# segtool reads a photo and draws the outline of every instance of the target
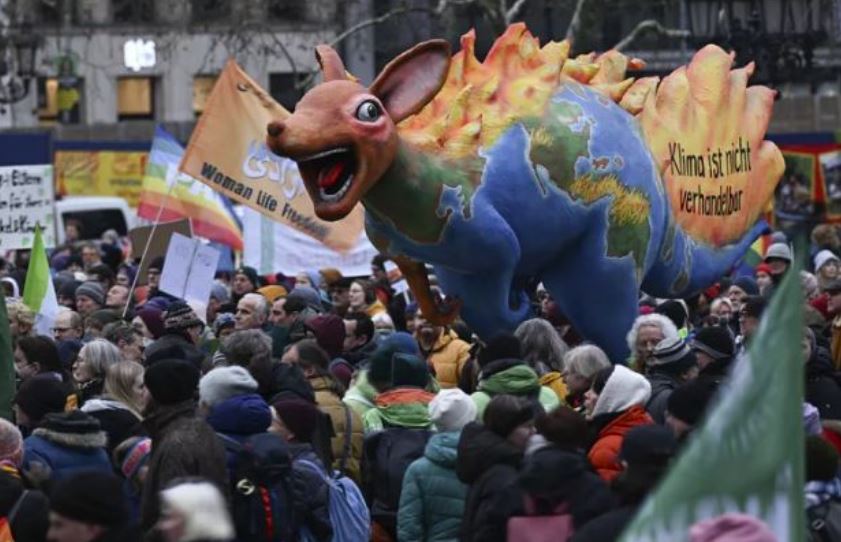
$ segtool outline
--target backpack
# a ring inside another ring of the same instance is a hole
[[[362,477],[363,475],[363,491],[370,506],[372,518],[396,540],[396,519],[404,475],[410,464],[423,455],[426,444],[431,435],[430,430],[413,429],[398,427],[390,427],[366,436],[364,443]]]
[[[329,514],[331,523],[333,527],[333,542],[347,542],[368,541],[370,537],[371,524],[369,510],[362,493],[353,481],[342,474],[338,471],[334,471],[332,475],[328,475],[318,464],[300,458],[296,463],[318,473],[325,481],[329,488]]]
[[[537,515],[537,507],[534,499],[526,495],[524,503],[525,516],[514,516],[509,519],[507,525],[507,542],[566,542],[572,535],[574,531],[573,517],[567,511],[567,503],[563,502],[558,505],[551,515]]]
[[[818,505],[807,509],[807,526],[809,530],[809,540],[813,542],[841,542],[841,501],[833,499]]]
[[[267,433],[254,435],[241,444],[227,436],[217,433],[227,450],[235,456],[234,467],[229,474],[231,485],[231,511],[238,542],[297,542],[299,538],[299,522],[295,512],[294,501],[289,489],[288,480],[292,465],[287,445],[279,436]]]

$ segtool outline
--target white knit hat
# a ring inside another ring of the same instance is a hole
[[[439,432],[459,431],[467,424],[476,419],[477,409],[475,404],[471,397],[458,388],[441,390],[429,404],[428,409],[431,420]]]
[[[824,249],[820,251],[815,255],[814,260],[814,268],[817,273],[824,265],[830,261],[834,261],[837,263],[841,263],[841,259],[829,250]]]
[[[259,386],[246,368],[240,366],[218,367],[212,370],[202,377],[199,383],[199,395],[201,404],[211,407],[233,397],[255,393]]]
[[[774,258],[784,260],[790,262],[793,260],[790,247],[784,243],[773,243],[768,248],[764,257],[765,262],[769,259]]]

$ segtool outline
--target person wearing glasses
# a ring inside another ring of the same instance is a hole
[[[65,308],[58,313],[52,329],[53,337],[56,342],[71,340],[81,340],[84,334],[83,321],[81,317],[77,312]]]

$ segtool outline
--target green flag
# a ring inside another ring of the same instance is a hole
[[[801,350],[803,307],[799,270],[791,268],[774,297],[751,343],[747,356],[737,361],[733,375],[723,386],[718,401],[659,487],[648,499],[633,522],[619,540],[623,542],[686,541],[691,526],[699,521],[732,512],[741,512],[761,520],[783,541],[794,542],[803,540],[805,532],[804,489],[804,434],[802,414],[804,367]]]
[[[10,420],[12,419],[12,404],[15,392],[15,374],[13,352],[10,326],[4,293],[2,288],[0,288],[0,417]]]

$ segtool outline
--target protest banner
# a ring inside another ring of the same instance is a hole
[[[269,274],[279,272],[289,275],[294,275],[306,269],[336,268],[346,276],[370,275],[371,270],[371,260],[378,253],[363,232],[358,235],[356,244],[348,250],[341,252],[335,251],[314,239],[285,224],[272,221],[265,216],[250,209],[243,209],[243,222],[245,248],[243,257],[245,265],[255,268],[259,274]]]
[[[147,279],[148,266],[151,261],[160,256],[165,256],[171,238],[175,232],[188,237],[192,236],[190,221],[186,219],[163,223],[155,225],[143,226],[132,229],[129,233],[129,237],[135,257],[143,255],[137,274],[137,285],[146,285]]]
[[[88,196],[112,196],[124,198],[130,207],[134,208],[138,206],[148,153],[132,151],[63,151],[56,151],[54,159],[56,188],[57,195]]]
[[[206,311],[220,255],[218,250],[198,240],[174,233],[170,239],[160,280],[160,289],[165,292],[187,302],[196,312],[202,321],[206,322]]]
[[[278,104],[232,60],[228,62],[214,87],[206,107],[195,128],[180,166],[180,170],[212,187],[226,196],[318,240],[334,250],[347,251],[356,246],[364,221],[362,209],[360,205],[344,219],[337,222],[326,222],[317,218],[295,163],[275,155],[265,146],[266,126],[270,121],[286,117],[289,113]]]
[[[733,512],[748,514],[762,521],[784,541],[804,540],[804,491],[803,356],[801,349],[803,322],[803,300],[798,269],[790,269],[763,316],[757,333],[751,340],[747,356],[737,360],[733,373],[723,385],[715,404],[687,443],[666,477],[640,509],[633,522],[621,538],[620,542],[651,542],[667,540],[687,540],[690,527],[697,522]]]
[[[29,165],[27,166],[12,166],[0,168],[0,250],[27,249],[32,247],[35,237],[36,226],[41,224],[44,247],[55,247],[55,221],[52,165]]]

